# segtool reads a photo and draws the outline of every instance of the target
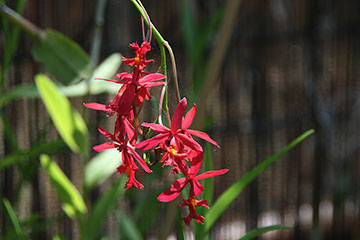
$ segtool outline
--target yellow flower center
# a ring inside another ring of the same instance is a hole
[[[172,148],[170,149],[170,153],[174,156],[177,152],[178,151]]]
[[[134,57],[135,63],[135,65],[139,66],[140,62],[140,58],[138,54],[137,54],[135,58]]]
[[[193,208],[195,209],[197,205],[195,197],[194,199],[193,197],[190,201]]]
[[[128,176],[129,174],[130,173],[132,169],[131,166],[127,165],[129,166],[126,166],[125,174],[126,173]]]

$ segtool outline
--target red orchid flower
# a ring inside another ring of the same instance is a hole
[[[196,196],[200,194],[204,189],[198,180],[212,177],[224,174],[230,170],[226,169],[218,170],[208,171],[196,176],[201,166],[203,156],[203,152],[199,152],[197,156],[193,158],[189,171],[182,172],[186,177],[178,179],[172,184],[170,188],[159,195],[157,199],[162,202],[169,202],[173,200],[178,196],[179,196],[183,189],[190,183],[190,196]]]
[[[124,164],[120,166],[116,169],[120,174],[124,173],[127,174],[128,178],[128,180],[125,187],[128,189],[134,185],[135,187],[139,189],[143,189],[144,186],[138,181],[136,180],[135,176],[135,172],[140,172],[141,174],[141,171],[137,169],[134,169],[131,164]]]
[[[195,103],[194,105],[187,113],[182,121],[181,130],[188,135],[193,135],[198,137],[202,139],[211,143],[219,148],[221,147],[212,139],[205,133],[200,131],[188,129],[191,125],[195,116],[197,110],[197,106]],[[185,101],[185,108],[186,110],[187,102],[186,104],[186,100],[184,97]]]
[[[219,147],[220,146],[205,133],[198,131],[188,129],[192,122],[196,112],[196,105],[190,109],[184,118],[184,120],[182,119],[184,114],[186,110],[187,104],[186,98],[183,98],[179,103],[176,108],[172,119],[170,129],[162,125],[158,124],[146,123],[142,123],[142,126],[151,128],[155,133],[161,133],[154,137],[139,143],[135,145],[135,147],[144,150],[148,150],[156,146],[161,143],[171,139],[175,137],[175,142],[181,142],[184,144],[197,151],[202,151],[202,147],[194,140],[192,139],[191,134],[199,137]]]
[[[150,173],[152,172],[145,162],[138,154],[133,148],[127,145],[127,142],[121,133],[117,136],[114,135],[108,132],[100,127],[98,127],[99,132],[109,139],[115,142],[107,142],[93,147],[94,151],[100,152],[107,149],[117,148],[123,155],[123,162],[128,163],[130,163],[133,169],[139,169],[133,161],[133,157],[136,159],[139,164],[146,172]]]
[[[121,80],[108,79],[100,78],[96,78],[96,80],[103,80],[115,83],[122,84],[123,84],[120,90],[121,91],[125,91],[129,86],[134,85],[136,86],[135,96],[135,100],[136,106],[137,106],[141,105],[144,100],[145,99],[150,100],[151,98],[150,94],[147,88],[164,85],[167,82],[163,81],[158,81],[166,78],[166,76],[162,74],[156,73],[150,73],[142,78],[142,72],[140,73],[138,69],[134,69],[134,71],[132,74],[125,72],[115,75]]]
[[[109,117],[117,113],[117,119],[115,124],[115,128],[114,135],[117,135],[120,131],[123,135],[127,135],[129,141],[133,146],[137,140],[137,134],[135,129],[131,123],[133,120],[132,102],[133,100],[135,88],[134,86],[130,86],[121,94],[119,90],[119,93],[115,97],[109,104],[105,105],[97,103],[83,103],[84,106],[91,109],[104,111],[107,112],[107,116]]]
[[[96,80],[103,80],[115,83],[122,84],[124,85],[120,88],[122,89],[126,89],[128,85],[134,85],[140,87],[150,88],[151,87],[158,86],[166,84],[166,82],[154,82],[160,80],[167,78],[166,77],[166,76],[162,74],[158,73],[151,73],[143,77],[140,75],[143,75],[137,71],[139,70],[135,70],[132,74],[125,72],[116,75],[116,77],[120,79],[121,80],[110,79],[100,78],[96,78]]]
[[[153,60],[146,60],[146,53],[151,50],[151,48],[150,43],[145,41],[145,42],[142,43],[140,47],[139,47],[137,43],[133,43],[128,46],[134,50],[135,50],[136,56],[133,58],[128,58],[122,57],[123,63],[124,61],[127,65],[134,66],[140,69],[141,70],[148,65],[148,63],[155,61]]]
[[[199,206],[203,206],[207,208],[209,208],[209,207],[206,200],[197,200],[193,197],[189,197],[189,199],[187,200],[183,199],[183,204],[181,204],[177,207],[186,206],[188,206],[189,210],[189,215],[186,217],[182,218],[187,226],[188,225],[189,225],[191,220],[194,219],[196,222],[201,223],[203,224],[205,219],[203,216],[197,214],[195,209]]]
[[[137,153],[135,150],[127,145],[127,141],[125,139],[121,134],[121,133],[117,136],[111,134],[103,129],[98,127],[99,132],[114,142],[109,142],[98,145],[93,147],[94,151],[100,152],[107,149],[117,148],[122,154],[122,165],[117,168],[117,172],[127,174],[128,180],[126,184],[126,188],[128,189],[134,185],[136,188],[140,189],[144,188],[142,184],[136,180],[135,176],[135,172],[141,172],[137,166],[134,162],[133,158],[135,158],[137,161],[146,172],[150,173],[152,172],[141,157]]]
[[[164,152],[160,161],[162,163],[164,163],[163,166],[172,166],[173,168],[170,174],[174,173],[176,174],[180,173],[181,169],[183,169],[189,167],[185,164],[184,160],[191,157],[191,153],[190,155],[191,150],[187,150],[182,146],[176,145],[174,139],[172,139],[174,141],[170,142],[170,144],[163,143],[162,142],[161,147],[165,152]],[[171,146],[166,146],[169,145]]]

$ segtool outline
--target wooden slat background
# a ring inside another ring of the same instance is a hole
[[[213,88],[206,106],[206,114],[213,119],[214,124],[208,133],[221,144],[222,149],[213,149],[214,169],[231,168],[227,175],[215,179],[215,196],[219,196],[224,190],[254,166],[308,129],[314,128],[316,133],[269,168],[232,204],[213,229],[214,239],[237,239],[245,230],[250,230],[262,224],[280,223],[294,225],[294,230],[268,235],[274,239],[310,239],[312,226],[318,224],[325,239],[360,239],[359,165],[360,81],[360,2],[356,0],[339,1],[325,0],[244,0],[241,5],[229,46],[217,84]],[[18,169],[9,168],[0,173],[1,194],[12,200],[20,198],[17,211],[22,220],[32,212],[39,212],[43,217],[52,218],[57,216],[60,220],[50,228],[34,235],[36,239],[51,239],[54,233],[61,233],[70,239],[77,239],[78,234],[74,223],[65,217],[44,172],[40,169],[30,184],[26,184],[18,197],[13,188],[20,182]],[[25,16],[41,28],[51,27],[72,38],[89,52],[92,36],[96,1],[63,1],[29,0],[26,5]],[[108,0],[101,55],[102,59],[114,52],[120,52],[126,56],[133,54],[126,48],[130,42],[141,41],[141,25],[139,16],[129,0]],[[155,25],[172,46],[177,60],[182,96],[188,95],[192,86],[191,71],[185,51],[183,35],[179,21],[180,1],[143,1]],[[33,145],[39,131],[50,121],[41,100],[25,100],[10,103],[4,110],[14,129],[21,148],[27,148]],[[33,63],[30,50],[32,41],[23,34],[17,56],[10,70],[6,88],[33,82],[33,75],[44,70]],[[77,186],[81,186],[81,165],[78,159],[66,150],[57,160],[59,164]],[[225,1],[213,0],[198,0],[190,3],[199,18],[211,15]],[[110,214],[103,232],[110,239],[118,239],[119,226],[115,214]],[[93,127],[91,140],[93,145],[103,140],[94,132],[98,122],[107,123],[102,114],[90,113],[89,128]],[[4,129],[0,128],[0,158],[11,151],[4,139]],[[152,58],[159,60],[160,51],[153,40]],[[74,104],[82,112],[82,99],[73,99]],[[93,194],[95,199],[109,184],[111,180]],[[174,93],[170,91],[171,109],[176,106]],[[58,138],[56,130],[52,128],[49,140]],[[93,99],[103,102],[109,97],[103,95]],[[0,220],[0,236],[3,231],[2,216]],[[119,200],[119,207],[125,205]],[[160,218],[157,224],[163,224]],[[157,233],[155,225],[153,235]],[[145,109],[146,115],[151,112]]]

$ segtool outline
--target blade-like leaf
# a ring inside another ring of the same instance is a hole
[[[107,215],[114,206],[119,197],[125,192],[124,186],[126,181],[126,177],[122,177],[121,180],[113,184],[111,188],[103,195],[101,197],[96,203],[93,209],[86,225],[86,233],[87,239],[97,239],[99,233],[103,223]]]
[[[221,195],[215,203],[213,207],[205,214],[204,232],[205,236],[211,228],[215,222],[220,216],[242,191],[246,186],[277,159],[286,153],[297,145],[314,132],[314,130],[309,130],[304,133],[293,141],[288,145],[278,152],[271,156],[254,168],[239,180],[232,185]]]
[[[68,99],[61,94],[53,82],[49,78],[44,75],[39,74],[35,76],[36,85],[40,93],[42,99],[45,105],[47,110],[53,121],[55,126],[63,139],[68,146],[76,153],[81,153],[85,155],[88,153],[89,145],[88,130],[84,120],[79,113],[72,109],[71,105]]]
[[[16,164],[24,159],[30,158],[34,158],[38,156],[42,153],[47,153],[49,154],[57,151],[61,149],[66,147],[66,146],[63,141],[63,140],[60,139],[53,142],[47,143],[49,142],[45,143],[38,144],[26,150],[9,155],[8,155],[3,159],[0,162],[0,171],[14,164]]]
[[[24,233],[21,227],[17,217],[14,210],[11,205],[9,201],[7,199],[3,199],[3,203],[7,211],[13,225],[18,239],[22,239],[25,240],[26,238]]]
[[[185,238],[185,233],[184,224],[183,222],[181,212],[179,207],[177,210],[177,239],[180,240],[184,240]]]
[[[59,82],[66,84],[75,83],[90,77],[93,69],[91,61],[89,57],[79,45],[62,34],[51,29],[45,30],[42,38],[36,42],[32,50],[33,57],[38,62],[44,65],[45,69]]]
[[[122,231],[124,235],[124,239],[128,239],[139,240],[143,239],[143,238],[139,230],[134,222],[131,218],[132,217],[127,216],[123,213],[118,210],[119,212],[119,218],[122,229]]]
[[[283,225],[272,225],[274,226],[269,226],[256,229],[251,231],[247,233],[242,237],[238,240],[249,240],[254,238],[260,236],[260,235],[270,231],[285,229],[289,229],[293,228],[291,226]]]
[[[99,185],[106,179],[115,172],[116,167],[121,166],[121,156],[120,152],[116,149],[109,149],[99,153],[86,164],[84,172],[84,183],[87,189],[90,189]]]
[[[57,234],[53,236],[53,240],[66,240],[66,239],[63,235]]]
[[[38,98],[39,96],[39,94],[34,84],[22,84],[24,85],[17,86],[8,91],[0,96],[0,108],[2,107],[8,103],[13,100],[24,98]]]
[[[51,182],[51,184],[56,192],[58,197],[61,201],[64,212],[71,218],[75,219],[82,220],[87,210],[85,203],[82,197],[76,188],[66,176],[56,163],[52,161],[48,155],[44,154],[40,156],[41,164],[48,174]]]
[[[203,198],[208,201],[209,207],[212,203],[213,193],[213,186],[214,178],[208,178],[204,180],[204,187]],[[210,143],[206,143],[204,154],[204,168],[203,172],[206,172],[212,170],[212,162],[211,147]],[[201,208],[204,209],[206,208]]]

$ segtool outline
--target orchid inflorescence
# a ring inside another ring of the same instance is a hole
[[[157,199],[162,202],[170,202],[177,198],[185,188],[186,186],[190,187],[188,199],[184,199],[180,206],[187,206],[189,209],[189,215],[182,220],[189,226],[191,219],[204,224],[204,217],[196,213],[196,207],[201,206],[209,208],[208,204],[206,200],[197,200],[196,198],[204,189],[199,180],[227,173],[228,169],[214,171],[210,171],[198,174],[202,163],[204,154],[201,145],[194,140],[192,136],[196,136],[209,142],[218,147],[220,146],[204,132],[189,129],[197,110],[196,104],[185,114],[187,106],[187,102],[186,97],[180,100],[174,112],[169,128],[160,123],[142,123],[141,126],[151,130],[158,135],[138,143],[138,133],[146,137],[145,131],[141,129],[138,123],[137,117],[145,100],[150,100],[151,96],[149,92],[149,87],[161,86],[166,84],[166,75],[144,71],[144,68],[154,60],[146,60],[146,55],[151,49],[150,41],[151,37],[146,42],[143,28],[143,43],[139,46],[136,42],[129,45],[135,52],[135,58],[123,58],[123,62],[132,67],[132,73],[125,72],[115,75],[119,80],[97,78],[103,80],[123,84],[112,101],[105,105],[97,103],[84,103],[85,106],[91,109],[107,112],[107,118],[116,115],[117,119],[116,118],[113,135],[100,127],[98,127],[99,132],[112,141],[101,144],[93,147],[95,151],[99,152],[109,149],[115,148],[122,154],[122,164],[117,169],[118,173],[125,174],[129,177],[125,187],[128,189],[134,186],[138,189],[145,187],[135,178],[135,172],[142,172],[134,160],[138,163],[145,172],[150,173],[152,172],[148,165],[144,160],[134,149],[148,150],[155,149],[162,154],[160,162],[165,166],[172,167],[171,174],[182,174],[184,178],[179,178],[171,185],[169,189],[160,194]]]

